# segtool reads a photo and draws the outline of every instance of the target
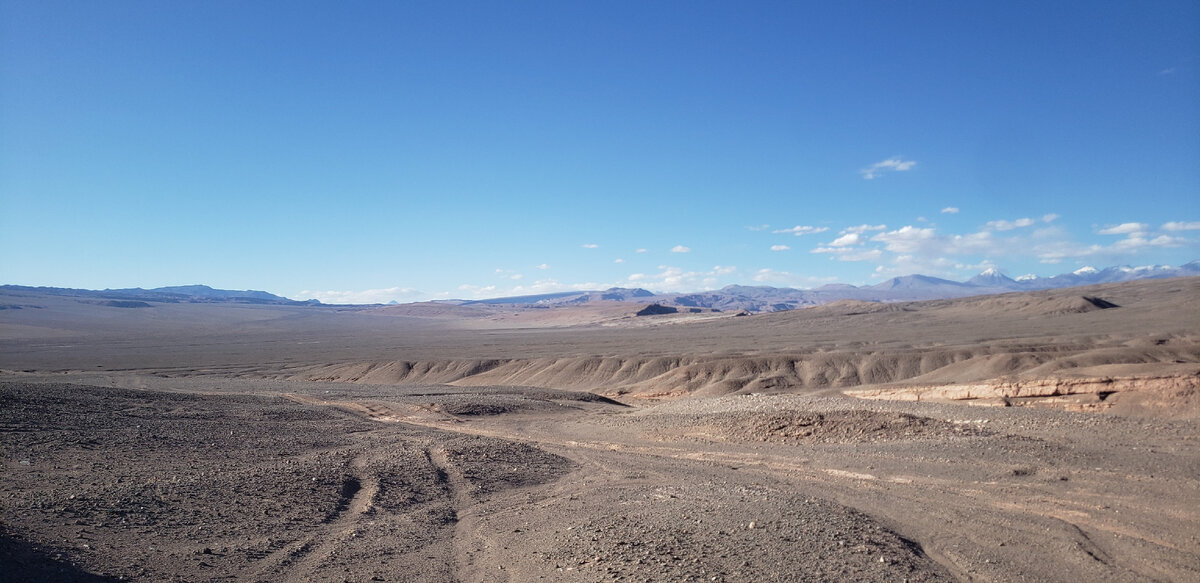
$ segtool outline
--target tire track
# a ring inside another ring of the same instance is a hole
[[[374,513],[374,502],[379,492],[380,484],[378,478],[365,472],[369,458],[365,453],[352,459],[349,464],[350,473],[344,476],[339,492],[340,500],[334,512],[323,521],[322,527],[318,531],[284,547],[263,559],[265,565],[259,569],[256,578],[262,580],[301,581],[311,581],[320,573],[322,564],[350,541],[360,534],[360,521]]]
[[[446,449],[437,447],[426,449],[426,456],[447,491],[455,521],[452,542],[452,552],[453,570],[456,581],[480,581],[485,580],[480,564],[487,562],[479,560],[478,555],[486,552],[486,541],[479,533],[479,519],[471,511],[477,503],[470,493],[475,488],[456,465],[452,462]],[[497,580],[494,573],[489,573],[486,580]]]

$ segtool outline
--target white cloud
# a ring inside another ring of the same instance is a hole
[[[989,231],[982,231],[965,235],[953,235],[938,242],[945,247],[946,253],[957,254],[989,254],[1002,253],[1000,246]]]
[[[753,274],[752,280],[758,283],[768,283],[792,287],[813,287],[838,281],[836,277],[829,276],[823,277],[804,276],[784,271],[780,271],[768,268],[761,268]]]
[[[960,210],[958,207],[954,207],[950,206],[952,207],[947,207],[943,208],[940,212],[944,214],[956,214],[960,212]]]
[[[626,287],[633,286],[642,287],[660,291],[681,291],[699,289],[713,289],[723,283],[732,283],[722,278],[736,274],[738,269],[734,266],[714,266],[710,271],[685,271],[679,267],[665,266],[658,266],[662,271],[656,274],[633,273],[624,282],[618,282],[618,286]]]
[[[859,233],[848,233],[837,238],[828,245],[832,247],[843,247],[860,244],[866,239]]]
[[[1186,239],[1164,235],[1161,235],[1149,241],[1150,245],[1154,246],[1175,247],[1189,243],[1192,241]]]
[[[1053,263],[1085,260],[1096,263],[1115,264],[1141,254],[1148,254],[1165,248],[1200,247],[1198,241],[1180,236],[1191,230],[1200,231],[1200,222],[1172,222],[1164,224],[1157,232],[1144,223],[1133,222],[1097,229],[1098,234],[1119,236],[1113,243],[1099,244],[1078,241],[1067,229],[1060,226],[1059,215],[1051,213],[1034,217],[992,221],[974,232],[946,233],[931,225],[915,224],[876,233],[868,232],[884,226],[864,225],[843,229],[840,236],[809,251],[814,254],[826,255],[832,260],[874,263],[879,268],[875,276],[920,273],[956,279],[968,275],[966,271],[1022,259]]]
[[[887,228],[885,224],[875,225],[862,224],[857,226],[845,228],[841,232],[842,234],[851,233],[864,233],[870,231],[881,231]]]
[[[1037,222],[1030,218],[1021,218],[1013,221],[1002,220],[990,221],[986,223],[987,228],[990,228],[999,231],[1006,231],[1033,225]]]
[[[647,249],[643,248],[639,248],[635,250],[635,253],[646,253],[647,251]]]
[[[986,271],[990,269],[1003,272],[995,262],[985,259],[980,262],[975,264],[956,264],[956,269],[968,269],[975,273]]]
[[[496,292],[498,288],[494,285],[480,286],[468,284],[463,284],[458,286],[458,290],[461,292],[465,292],[471,296],[470,299],[476,299],[488,297],[497,297]]]
[[[597,244],[592,243],[588,243],[582,245],[583,248],[592,249],[598,248],[600,246]]]
[[[810,252],[816,254],[828,254],[834,259],[851,262],[860,261],[875,261],[880,259],[883,255],[883,251],[879,249],[865,249],[850,247],[817,247]]]
[[[915,255],[900,255],[891,259],[890,263],[876,266],[875,271],[872,275],[873,278],[884,278],[918,273],[927,275],[951,278],[955,276],[955,270],[959,269],[959,264],[947,258],[941,257],[926,257]]]
[[[687,253],[691,251],[689,247],[681,245],[677,245],[670,250],[673,253]]]
[[[1076,259],[1095,255],[1104,249],[1099,245],[1083,245],[1070,240],[1066,232],[1059,228],[1052,227],[1036,231],[1029,247],[1030,251],[1036,256],[1041,263],[1052,264],[1059,263],[1066,259]],[[1020,250],[1015,250],[1020,254]]]
[[[1181,222],[1171,221],[1173,222],[1168,222],[1162,225],[1162,230],[1169,231],[1200,230],[1200,221],[1186,222]]]
[[[772,252],[788,252],[799,249],[840,262],[859,262],[867,270],[874,269],[875,277],[921,273],[954,279],[966,278],[984,267],[1015,264],[1021,261],[1109,265],[1162,253],[1163,249],[1177,247],[1200,248],[1195,237],[1182,237],[1200,230],[1200,221],[1172,221],[1156,227],[1136,222],[1095,226],[1090,233],[1078,234],[1096,238],[1098,244],[1075,238],[1055,213],[1007,220],[991,221],[975,230],[961,233],[943,231],[933,224],[910,224],[894,230],[884,225],[863,224],[844,228],[832,240],[811,246],[767,245]],[[785,271],[765,269],[737,274],[736,268],[715,266],[710,270],[690,271],[661,264],[656,272],[635,273],[612,283],[566,284],[546,279],[531,285],[511,287],[517,282],[526,283],[514,270],[496,270],[496,286],[464,286],[455,297],[477,298],[623,286],[682,292],[710,289],[750,280],[777,285],[802,286],[816,281]],[[800,225],[774,232],[801,236],[831,230],[826,227]],[[343,299],[353,292],[304,293],[322,301],[337,302],[332,294],[341,293]],[[360,301],[405,301],[413,298],[371,297]],[[674,253],[689,252],[689,247],[679,245],[669,250]],[[424,299],[442,295],[412,293]],[[624,258],[615,258],[614,264],[628,263]],[[1114,237],[1106,240],[1095,233]],[[549,269],[547,263],[536,268]]]
[[[762,231],[766,230],[770,228],[770,224],[761,224],[763,225],[748,226],[747,229],[754,231]]]
[[[906,226],[897,230],[878,234],[871,238],[871,241],[884,242],[886,250],[897,253],[912,253],[920,250],[924,244],[934,238],[934,228],[921,228]]]
[[[1098,231],[1101,235],[1126,235],[1110,245],[1091,244],[1086,245],[1073,242],[1060,230],[1051,227],[1037,232],[1051,234],[1033,246],[1033,252],[1042,263],[1059,263],[1065,260],[1075,260],[1088,259],[1100,262],[1113,262],[1122,260],[1130,255],[1158,248],[1168,248],[1179,247],[1196,243],[1190,240],[1165,234],[1152,234],[1148,232],[1148,224],[1132,222],[1121,224]]]
[[[1117,250],[1130,251],[1135,251],[1150,247],[1177,247],[1187,242],[1186,239],[1164,235],[1160,235],[1156,237],[1147,239],[1142,233],[1135,233],[1113,244],[1113,248]]]
[[[824,232],[830,230],[826,227],[800,226],[799,225],[788,229],[773,230],[772,233],[790,233],[799,236]]]
[[[512,287],[499,287],[495,285],[482,286],[467,284],[459,285],[455,294],[446,293],[438,294],[439,296],[448,297],[454,296],[462,299],[479,299],[541,294],[568,291],[580,291],[604,289],[614,287],[616,283],[588,282],[565,284],[551,278],[547,278],[523,285],[516,285]]]
[[[582,291],[602,289],[613,287],[612,283],[586,282],[571,284],[565,284],[551,278],[546,279],[538,280],[530,284],[513,287],[502,294],[504,296],[510,296],[529,295],[558,292],[563,291]]]
[[[403,302],[412,301],[418,301],[423,294],[415,289],[400,287],[360,290],[329,290],[325,291],[305,290],[299,292],[298,297],[305,299],[317,299],[323,303],[334,304],[372,304],[387,303],[393,301]]]
[[[752,279],[757,282],[764,282],[788,278],[793,276],[793,274],[786,272],[778,271],[768,268],[763,268],[756,272]]]
[[[872,180],[887,172],[901,172],[910,170],[916,165],[916,161],[908,161],[904,160],[899,157],[894,157],[876,163],[860,171],[864,178],[868,180]]]
[[[1148,229],[1148,225],[1143,223],[1129,222],[1099,230],[1098,233],[1104,235],[1113,235],[1143,233]]]

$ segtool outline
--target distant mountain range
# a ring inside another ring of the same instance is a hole
[[[763,286],[730,285],[719,290],[693,293],[655,293],[641,288],[615,288],[599,291],[566,292],[479,300],[443,300],[435,303],[462,305],[501,305],[534,308],[562,307],[599,302],[628,302],[708,310],[762,312],[790,310],[842,300],[885,302],[943,299],[1021,291],[1031,291],[1136,280],[1200,275],[1200,261],[1193,261],[1178,267],[1159,265],[1137,267],[1119,266],[1102,269],[1084,267],[1072,272],[1049,277],[1027,275],[1013,279],[994,269],[989,269],[963,282],[922,275],[896,277],[871,286],[832,284],[809,290]],[[132,302],[268,304],[273,305],[321,305],[317,300],[298,301],[263,291],[215,289],[204,285],[173,286],[150,289],[135,288],[96,290],[2,285],[0,291],[80,297],[119,302],[118,307],[135,307]]]
[[[790,310],[842,300],[885,302],[943,299],[1021,291],[1031,291],[1145,279],[1179,277],[1200,275],[1200,261],[1193,261],[1182,266],[1110,267],[1102,270],[1089,267],[1051,277],[1025,276],[1013,279],[994,269],[989,269],[964,282],[960,282],[922,275],[896,277],[874,285],[861,287],[845,284],[832,284],[809,290],[763,286],[730,285],[719,290],[693,293],[669,293],[657,294],[641,288],[613,288],[601,291],[570,292],[470,301],[456,300],[456,304],[518,305],[528,307],[556,307],[602,301],[653,303],[666,306],[757,312]]]
[[[2,285],[0,291],[14,293],[33,293],[60,296],[80,297],[101,300],[108,300],[126,303],[110,304],[119,307],[143,307],[136,304],[147,302],[172,303],[229,303],[283,305],[299,305],[320,304],[317,300],[297,301],[263,291],[247,290],[222,290],[203,285],[171,286],[151,289],[133,288],[94,290],[48,287],[38,287],[11,285]]]

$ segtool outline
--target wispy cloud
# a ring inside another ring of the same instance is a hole
[[[791,249],[791,247],[787,245],[772,245],[770,248],[771,251],[786,251]]]
[[[1148,230],[1148,225],[1144,223],[1129,222],[1102,229],[1096,232],[1102,235],[1125,235],[1137,233],[1143,233]]]
[[[859,234],[871,231],[881,231],[887,228],[885,224],[875,225],[862,224],[857,226],[849,227],[841,230],[840,233],[844,234],[849,233],[857,233]]]
[[[832,247],[842,247],[854,245],[862,243],[865,239],[861,233],[851,232],[837,238],[828,245]]]
[[[1035,220],[1030,218],[1022,218],[1011,221],[1005,220],[1000,220],[990,221],[986,223],[987,228],[999,231],[1006,231],[1031,226],[1037,223]]]
[[[539,265],[538,266],[537,264],[536,269],[542,270],[546,270],[550,268],[549,264],[544,263]]]
[[[942,257],[924,257],[916,255],[900,255],[892,258],[887,264],[876,265],[872,278],[884,278],[917,273],[928,275],[951,277],[955,270],[960,269],[965,266],[950,259]]]
[[[749,230],[754,231],[762,231],[766,230],[770,228],[770,224],[762,224],[760,225],[751,226],[745,227]]]
[[[334,304],[380,304],[395,301],[400,302],[415,301],[423,295],[420,291],[411,288],[399,287],[377,289],[357,290],[303,290],[297,295],[303,299],[317,299],[323,303]]]
[[[495,292],[498,288],[494,285],[489,285],[483,286],[468,284],[460,284],[457,289],[461,292],[465,292],[471,295],[475,298],[483,297],[487,297]]]
[[[1174,232],[1189,230],[1200,230],[1200,221],[1186,222],[1181,222],[1171,221],[1173,222],[1168,222],[1162,225],[1162,230]]]
[[[677,245],[669,250],[673,253],[689,253],[691,250],[691,248],[683,245]]]
[[[949,206],[944,208],[939,211],[943,214],[956,214],[960,212],[960,209],[957,207]]]
[[[1187,243],[1187,239],[1165,235],[1160,235],[1152,237],[1145,236],[1141,233],[1135,233],[1113,244],[1114,249],[1121,250],[1135,251],[1153,247],[1176,247]]]
[[[583,248],[592,249],[598,248],[599,246],[598,244],[590,243],[586,243],[582,245]]]
[[[620,264],[625,262],[626,261],[622,258],[616,258],[615,260],[614,258],[614,263]]]
[[[1096,259],[1106,261],[1113,261],[1153,249],[1179,247],[1195,243],[1187,239],[1160,233],[1150,233],[1145,223],[1124,223],[1100,230],[1098,234],[1109,235],[1124,235],[1124,237],[1108,245],[1093,244],[1087,245],[1074,242],[1058,229],[1049,228],[1043,231],[1050,232],[1057,232],[1059,236],[1040,241],[1032,248],[1040,262],[1052,264],[1068,260]]]
[[[439,296],[449,297],[453,296],[464,299],[478,299],[530,295],[568,291],[582,291],[612,288],[616,283],[595,282],[563,283],[551,278],[547,278],[521,285],[515,285],[511,287],[501,287],[494,285],[483,285],[463,284],[458,286],[453,294],[445,293]]]
[[[659,291],[682,291],[692,289],[712,289],[727,281],[728,277],[735,276],[738,270],[736,266],[724,266],[718,265],[707,271],[686,271],[678,267],[662,265],[658,274],[633,273],[617,285],[623,287],[641,287]]]
[[[915,161],[905,160],[899,157],[894,157],[876,163],[859,171],[866,180],[872,180],[886,173],[893,172],[902,172],[911,170],[917,164]]]
[[[771,231],[776,234],[789,233],[793,234],[796,236],[800,236],[824,232],[830,230],[826,227],[801,226],[800,225],[787,229],[782,229]]]
[[[897,253],[912,253],[920,251],[925,243],[933,240],[935,236],[935,230],[931,228],[921,228],[910,226],[905,226],[897,230],[881,233],[874,236],[870,240],[884,243],[886,250]]]
[[[811,251],[844,261],[880,261],[878,275],[901,273],[922,273],[930,275],[955,276],[962,270],[993,263],[999,258],[1034,258],[1044,263],[1058,263],[1066,260],[1121,261],[1153,249],[1194,246],[1197,242],[1172,234],[1188,227],[1200,230],[1200,224],[1178,222],[1166,224],[1156,233],[1145,223],[1129,222],[1097,229],[1097,234],[1122,237],[1109,244],[1079,243],[1065,229],[1051,224],[1059,218],[1057,214],[1047,214],[1038,219],[1025,218],[989,222],[978,231],[960,234],[939,232],[935,227],[906,225],[902,228],[878,233],[868,239],[849,237],[858,233],[848,233],[828,244],[817,247]]]
[[[782,285],[790,287],[813,287],[837,281],[837,277],[827,276],[818,277],[810,276],[806,276],[784,271],[767,268],[763,268],[756,271],[752,277],[752,280],[757,283]]]
[[[635,250],[635,253],[639,253],[639,254],[648,252],[647,251],[647,249],[643,248],[639,248]]]
[[[859,247],[817,247],[809,252],[816,254],[828,254],[833,258],[842,261],[854,262],[861,261],[877,261],[883,257],[883,251],[879,249],[863,249]]]

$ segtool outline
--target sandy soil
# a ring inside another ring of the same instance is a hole
[[[1192,581],[1200,579],[1200,430],[1191,381],[1200,363],[1199,282],[1187,279],[1094,287],[1086,292],[1121,307],[1089,310],[1077,290],[883,306],[840,305],[804,311],[648,326],[467,330],[417,318],[325,309],[167,305],[135,310],[72,304],[61,298],[4,298],[30,307],[0,314],[0,510],[0,580],[493,581],[905,581]],[[1038,399],[1042,407],[968,407],[953,392],[964,386],[1021,392],[994,399]],[[1068,385],[1114,406],[1073,409],[1053,400],[1070,396]],[[904,398],[940,387],[945,402]],[[866,391],[872,399],[847,396],[842,391]],[[1168,379],[1173,390],[1146,379]]]

